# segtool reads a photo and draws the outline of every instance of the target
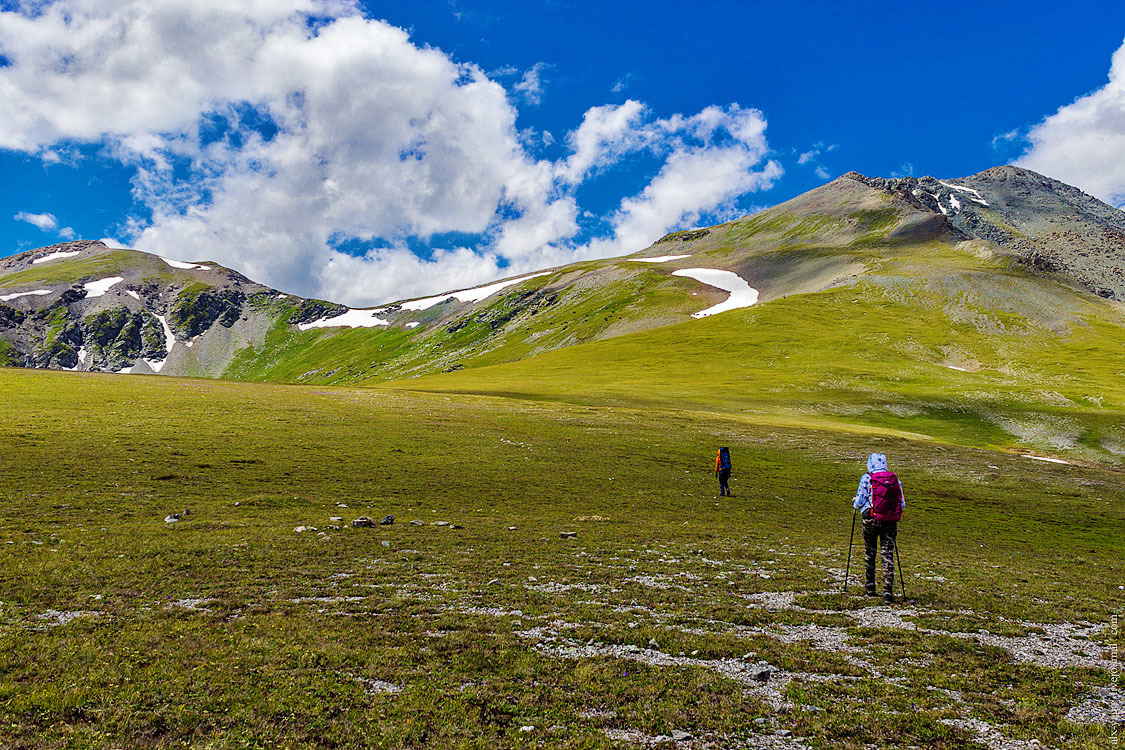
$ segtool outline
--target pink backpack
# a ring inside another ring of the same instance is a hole
[[[890,470],[870,473],[871,493],[871,517],[876,520],[883,521],[899,521],[903,512],[901,488],[897,476]]]

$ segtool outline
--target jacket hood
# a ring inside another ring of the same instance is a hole
[[[878,453],[871,453],[867,461],[867,471],[871,473],[883,471],[888,471],[888,466],[886,456]]]

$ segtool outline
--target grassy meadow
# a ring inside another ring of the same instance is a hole
[[[673,397],[643,399],[656,381],[641,373],[629,393],[599,392],[601,372],[558,374],[552,384],[516,367],[484,387],[472,372],[372,388],[285,385],[0,369],[0,467],[0,746],[7,748],[230,748],[989,747],[1114,747],[1115,730],[1098,718],[1114,700],[1110,655],[1125,594],[1125,476],[1114,464],[1058,465],[986,448],[1000,441],[954,420],[946,432],[890,413],[841,423],[719,397],[677,399],[678,389],[710,378],[725,360],[702,356],[681,365],[683,382],[661,378]],[[907,489],[908,509],[900,533],[907,600],[892,606],[841,589],[855,484],[872,449],[886,453]],[[734,497],[720,499],[709,466],[721,444],[732,447]],[[730,372],[725,395],[756,381],[759,357]],[[353,529],[351,519],[389,515],[394,525]],[[768,349],[770,318],[764,307],[756,320]],[[705,319],[695,336],[715,335]]]

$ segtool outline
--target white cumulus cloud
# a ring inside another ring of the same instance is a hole
[[[21,211],[14,216],[14,220],[29,223],[43,231],[50,231],[58,228],[58,222],[55,216],[49,213],[43,213],[39,214],[26,212]]]
[[[1107,84],[1065,106],[1031,129],[1027,136],[1031,146],[1016,164],[1076,186],[1103,200],[1121,207],[1125,205],[1125,150],[1125,43],[1113,55]]]
[[[134,169],[133,195],[148,211],[132,219],[130,240],[137,248],[184,260],[213,259],[281,289],[361,305],[444,291],[569,261],[638,250],[673,228],[727,212],[739,196],[769,187],[782,170],[769,156],[762,113],[736,104],[661,118],[640,102],[591,107],[565,141],[565,154],[554,161],[537,158],[532,141],[550,143],[549,133],[537,139],[517,130],[517,101],[533,105],[543,95],[542,63],[527,70],[510,91],[474,64],[456,62],[440,50],[414,44],[405,30],[365,17],[353,0],[263,0],[233,4],[220,0],[59,0],[24,4],[0,13],[0,97],[7,115],[0,119],[0,147],[32,153],[49,162],[78,144],[100,144],[110,157]],[[653,160],[650,178],[606,216],[591,217],[579,204],[579,189],[632,154]]]

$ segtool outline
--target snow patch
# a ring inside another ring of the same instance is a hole
[[[0,296],[0,301],[6,302],[15,299],[27,296],[41,296],[53,293],[49,290],[33,290],[35,291],[23,292]]]
[[[724,302],[693,314],[692,318],[701,318],[727,311],[752,306],[758,301],[759,291],[753,288],[743,279],[733,272],[716,269],[692,268],[674,271],[673,275],[691,278],[711,286],[721,289],[730,293],[728,299]]]
[[[976,197],[970,197],[971,200],[985,206],[989,205],[983,198],[983,197],[977,190],[963,186],[953,184],[938,180],[938,183],[948,188],[970,194]]]
[[[461,302],[478,302],[507,287],[535,278],[549,274],[549,271],[503,281],[486,286],[452,292],[427,298],[415,300],[402,304],[402,309],[409,311],[421,311],[429,308],[452,297]]]
[[[170,266],[178,269],[187,270],[197,269],[198,270],[210,270],[209,266],[191,263],[183,262],[166,258],[162,256],[156,256]]]
[[[410,329],[412,329],[419,326],[421,324],[418,322],[410,322],[405,325],[405,328]]]
[[[139,301],[140,300],[140,296],[139,295],[136,291],[130,290],[126,290],[125,293],[130,296]]]
[[[298,325],[299,329],[303,331],[315,328],[342,327],[348,327],[352,328],[365,327],[388,326],[389,322],[376,316],[385,311],[384,307],[377,309],[350,309],[341,315],[329,318],[324,318],[308,323]]]
[[[949,369],[955,370],[963,372],[970,372],[965,368],[953,365],[943,365]]]
[[[961,209],[962,205],[956,196],[952,194],[949,195],[950,201],[952,207],[955,211],[959,211]]]
[[[110,277],[85,284],[84,288],[87,293],[87,298],[94,298],[102,296],[112,287],[124,280],[123,277]]]
[[[1023,454],[1023,457],[1028,459],[1051,463],[1067,465],[1071,465],[1071,463],[1062,459],[1047,457]]]
[[[632,258],[626,259],[630,262],[662,263],[675,260],[691,257],[689,253],[682,255],[673,255],[642,258]]]
[[[31,265],[34,265],[60,259],[72,257],[79,255],[80,251],[59,251],[33,260]]]
[[[165,336],[166,357],[161,360],[153,360],[145,359],[146,364],[156,373],[159,373],[164,365],[167,361],[167,357],[172,351],[176,342],[175,336],[168,323],[165,316],[156,316],[162,326]]]
[[[949,211],[941,203],[940,196],[937,194],[929,194],[934,198],[937,203],[938,207],[944,215],[949,216]]]

